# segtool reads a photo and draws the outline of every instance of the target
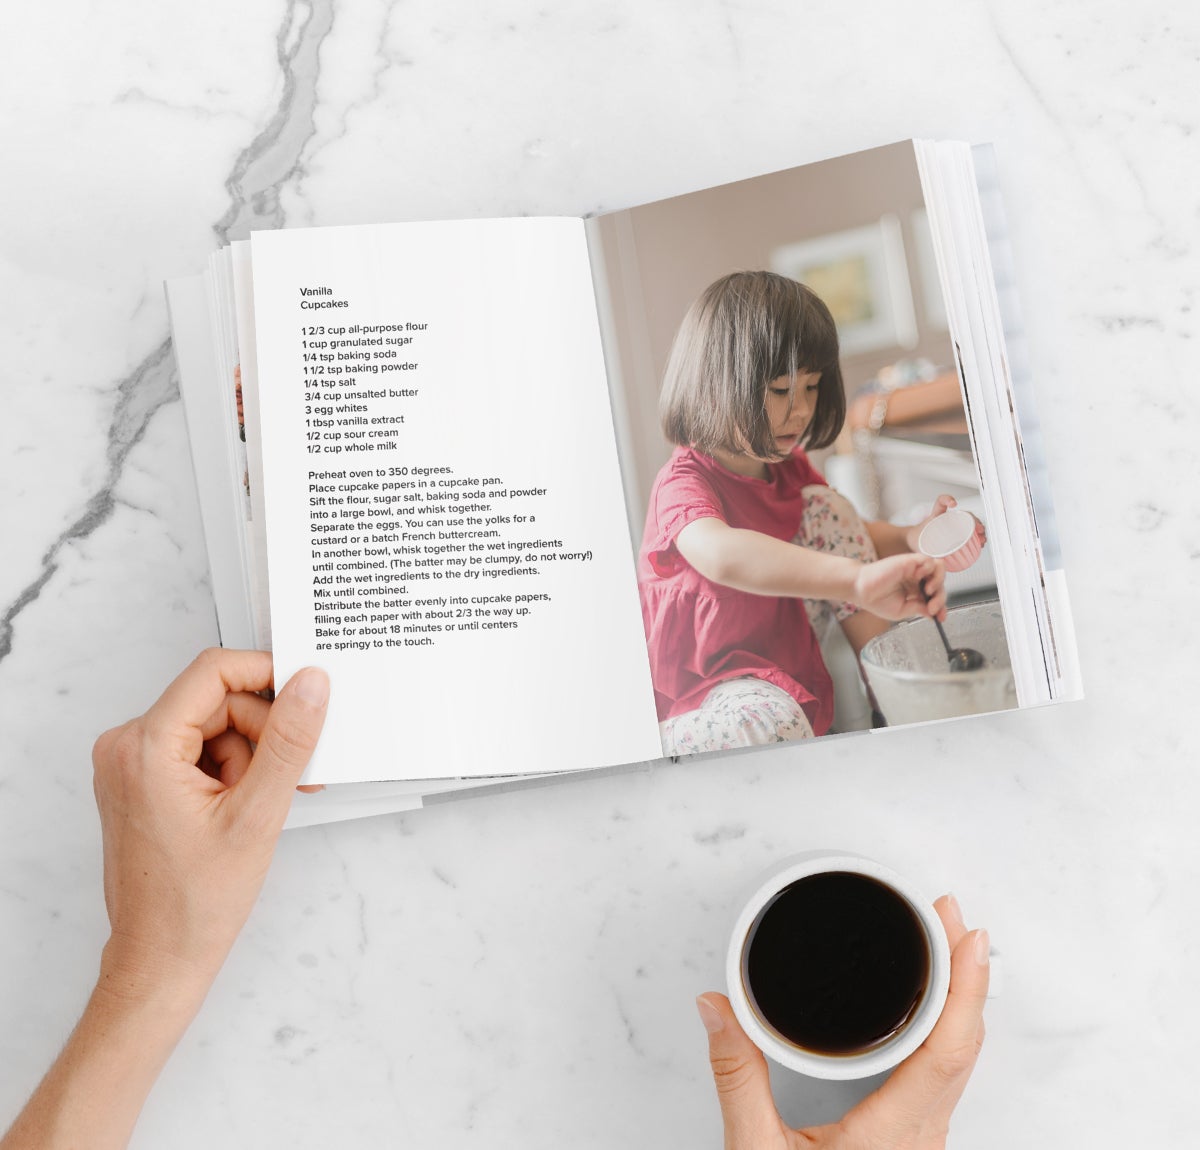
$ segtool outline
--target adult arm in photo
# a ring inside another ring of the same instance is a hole
[[[855,397],[848,407],[846,422],[851,430],[871,427],[873,415],[882,398],[885,405],[878,428],[908,425],[942,417],[963,417],[962,395],[957,374],[951,370],[932,379],[900,386],[887,393],[868,391]]]

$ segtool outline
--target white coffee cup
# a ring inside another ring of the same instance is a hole
[[[872,1076],[889,1070],[913,1053],[930,1034],[945,1004],[950,980],[950,952],[945,930],[932,904],[905,878],[879,863],[851,853],[815,850],[789,858],[759,878],[737,914],[728,950],[726,968],[728,995],[735,1014],[746,1033],[767,1056],[786,1067],[809,1076],[832,1080],[849,1080]],[[803,878],[828,873],[847,873],[870,878],[890,889],[909,906],[923,929],[929,957],[928,975],[918,1001],[906,1023],[880,1044],[852,1054],[828,1054],[800,1048],[782,1035],[759,1012],[748,987],[747,962],[750,941],[764,911],[782,891]]]

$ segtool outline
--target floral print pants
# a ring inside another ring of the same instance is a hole
[[[667,719],[659,725],[664,755],[671,757],[802,739],[814,736],[810,721],[798,702],[784,690],[758,677],[740,677],[719,682],[708,693],[698,709]],[[877,558],[873,542],[860,516],[846,498],[824,485],[804,488],[805,505],[801,523],[793,544],[870,563]],[[857,610],[853,603],[805,600],[806,609],[818,638]]]

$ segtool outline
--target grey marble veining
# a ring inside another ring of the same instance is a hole
[[[1190,813],[1200,800],[1193,724],[1196,564],[1200,552],[1196,175],[1200,22],[1191,5],[893,4],[708,4],[453,5],[322,0],[192,6],[57,0],[9,11],[0,56],[0,324],[5,415],[0,432],[0,956],[0,1113],[13,1113],[75,1021],[105,935],[88,752],[96,733],[142,709],[215,629],[160,281],[201,268],[213,246],[261,227],[458,216],[588,213],[916,135],[995,141],[1088,698],[1080,704],[480,799],[287,835],[258,910],[146,1110],[135,1146],[720,1145],[694,994],[718,986],[735,893],[756,871],[794,850],[830,844],[881,858],[934,894],[949,887],[1006,954],[1006,995],[989,1007],[989,1042],[953,1130],[958,1146],[1187,1146],[1192,1140],[1190,1049],[1200,1002],[1191,967],[1200,939],[1192,904],[1200,866]],[[780,1079],[781,1106],[797,1121],[832,1117],[854,1094]]]
[[[252,230],[286,227],[289,222],[280,202],[281,188],[299,181],[303,177],[305,149],[315,134],[314,115],[321,76],[320,52],[334,22],[334,0],[289,0],[286,17],[277,36],[276,55],[283,87],[279,104],[266,126],[238,157],[225,183],[231,205],[213,228],[221,245],[246,238]]]
[[[213,227],[220,244],[247,237],[252,229],[285,227],[288,221],[280,205],[280,187],[302,175],[302,155],[314,131],[312,119],[319,76],[319,50],[333,22],[333,0],[291,0],[277,37],[277,60],[282,83],[281,101],[267,124],[238,157],[224,184],[230,199],[229,207]],[[58,557],[64,545],[86,538],[108,521],[113,508],[114,492],[130,450],[137,444],[160,405],[178,400],[178,387],[168,336],[125,376],[108,388],[117,398],[108,432],[106,469],[100,488],[88,499],[82,514],[52,541],[42,556],[36,578],[19,590],[0,618],[0,661],[11,652],[14,620],[36,599],[58,570]],[[118,102],[129,99],[131,92],[146,100],[141,89],[133,88],[117,97]]]
[[[48,543],[40,558],[36,577],[17,592],[0,619],[0,662],[11,653],[15,622],[24,610],[38,600],[43,590],[59,571],[59,559],[64,546],[87,538],[109,521],[117,498],[114,492],[130,453],[140,441],[149,423],[162,405],[179,399],[169,339],[164,339],[131,373],[115,382],[110,389],[116,400],[105,444],[106,467],[99,487],[87,500],[81,514]]]

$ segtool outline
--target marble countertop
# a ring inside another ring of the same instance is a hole
[[[0,1123],[14,1113],[70,1030],[92,982],[106,929],[88,751],[97,732],[141,710],[216,631],[161,284],[199,269],[212,247],[253,227],[608,209],[916,135],[997,143],[1078,634],[1086,702],[953,724],[862,738],[484,798],[285,835],[258,910],[148,1104],[135,1146],[719,1146],[721,1133],[693,996],[718,987],[733,896],[756,871],[794,851],[827,844],[878,857],[931,893],[950,888],[1006,955],[1006,994],[990,1005],[988,1043],[955,1123],[955,1146],[1181,1146],[1191,1143],[1200,862],[1190,813],[1200,800],[1194,720],[1198,514],[1196,111],[1200,26],[1193,4],[890,3],[660,2],[454,4],[280,0],[273,4],[54,0],[8,10],[0,60],[0,297],[5,417],[0,423],[0,731]],[[855,1089],[780,1078],[781,1105],[793,1120],[822,1121],[844,1110]]]

